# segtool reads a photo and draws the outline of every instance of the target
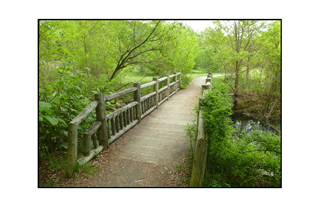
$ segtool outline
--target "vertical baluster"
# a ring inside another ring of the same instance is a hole
[[[112,116],[111,121],[112,135],[115,135],[116,133],[115,120],[114,116],[113,118]]]
[[[127,110],[123,112],[123,118],[124,122],[123,127],[126,127],[127,125]]]

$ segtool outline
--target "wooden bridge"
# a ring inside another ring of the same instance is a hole
[[[158,79],[154,78],[152,82],[141,85],[135,82],[133,87],[117,93],[105,96],[101,93],[95,94],[95,100],[90,104],[76,117],[69,123],[67,169],[67,176],[71,178],[77,162],[81,165],[89,161],[104,149],[108,149],[110,144],[114,142],[119,138],[125,135],[127,139],[126,144],[122,147],[121,151],[118,155],[118,159],[129,161],[132,163],[149,163],[166,168],[170,166],[175,162],[177,158],[190,149],[186,134],[186,125],[196,119],[196,115],[191,113],[193,108],[193,104],[198,103],[201,92],[201,84],[205,83],[203,78],[197,83],[184,90],[179,90],[180,88],[181,72]],[[84,133],[83,142],[83,157],[77,160],[77,147],[78,139],[77,126],[95,109],[96,112],[97,122],[89,129]],[[104,103],[129,93],[134,93],[134,101],[131,103],[107,115]],[[151,87],[155,88],[153,92],[141,97],[141,88]],[[130,181],[124,181],[128,184],[112,184],[119,186],[136,186]],[[165,85],[159,89],[160,82],[165,82]],[[89,151],[93,142],[94,149]],[[98,137],[94,136],[97,130]],[[133,180],[139,179],[138,175]]]

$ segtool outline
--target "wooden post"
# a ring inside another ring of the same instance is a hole
[[[174,85],[175,87],[174,88],[176,93],[177,89],[177,73],[175,71],[174,75],[175,74],[174,80],[175,84]]]
[[[182,88],[180,87],[182,84],[182,74],[180,70],[179,84],[179,88]]]
[[[208,90],[212,88],[212,85],[208,84],[210,85],[205,84],[203,85],[202,86],[202,90]]]
[[[189,187],[201,187],[204,180],[205,171],[206,167],[207,151],[207,136],[204,127],[204,121],[202,118],[202,110],[200,109],[198,118],[197,131],[197,137],[194,156],[192,172]]]
[[[92,138],[93,140],[93,145],[95,149],[98,147],[97,138],[96,133],[94,133]]]
[[[70,122],[68,126],[68,145],[67,162],[66,173],[67,177],[71,177],[75,169],[76,164],[77,160],[77,133],[78,135],[77,129],[77,125],[73,123]]]
[[[153,77],[153,81],[157,81],[156,82],[154,86],[154,91],[156,92],[155,99],[155,104],[157,109],[158,107],[159,98],[158,93],[158,77],[155,77],[154,79]]]
[[[169,101],[170,87],[169,88],[170,81],[170,75],[169,74],[165,75],[167,76],[167,84],[166,84],[168,88],[167,89],[167,98]]]
[[[90,151],[90,146],[91,136],[88,134],[84,134],[83,145],[82,151],[84,156],[88,156]]]
[[[209,82],[210,82],[211,86],[212,84],[212,79],[210,78],[206,78],[206,83]]]
[[[138,121],[139,124],[141,121],[141,84],[140,82],[136,82],[135,84],[134,82],[134,87],[137,87],[137,89],[134,93],[134,101],[136,101],[139,103],[136,106],[136,114]]]
[[[105,150],[109,148],[107,126],[106,112],[105,107],[104,94],[102,93],[98,93],[94,95],[95,100],[99,101],[99,102],[96,108],[96,113],[97,121],[101,121],[101,125],[98,130],[98,139],[101,140],[101,144]]]

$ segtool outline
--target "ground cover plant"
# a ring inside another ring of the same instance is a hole
[[[281,187],[281,137],[266,131],[262,132],[257,130],[250,134],[245,131],[241,131],[234,126],[229,115],[232,114],[230,98],[227,94],[228,90],[228,85],[221,83],[217,83],[213,85],[214,90],[208,92],[204,99],[203,106],[205,125],[208,137],[208,153],[207,166],[204,186],[211,187]]]

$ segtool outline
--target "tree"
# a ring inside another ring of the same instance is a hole
[[[261,21],[251,20],[241,20],[237,21],[214,21],[215,30],[223,32],[226,38],[222,38],[225,46],[229,48],[225,50],[224,54],[225,56],[229,55],[231,63],[234,65],[235,79],[234,88],[235,96],[238,96],[239,84],[239,72],[241,66],[244,62],[252,53],[249,49],[253,43],[254,35],[260,33],[261,29],[265,27],[265,22]]]

